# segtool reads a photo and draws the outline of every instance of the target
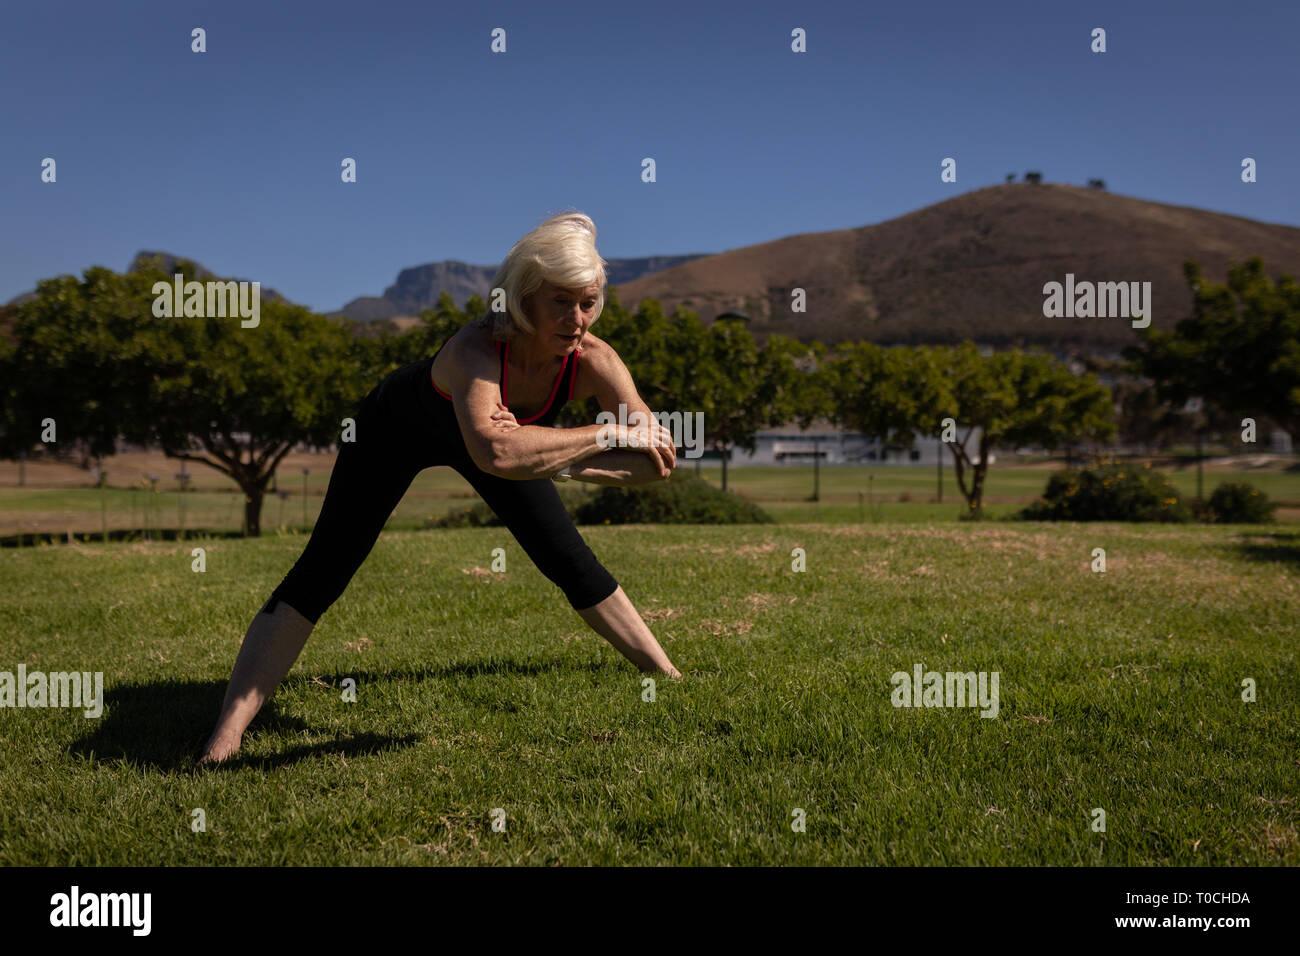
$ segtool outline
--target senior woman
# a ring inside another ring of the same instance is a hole
[[[342,444],[316,525],[305,550],[253,620],[241,645],[217,724],[202,754],[203,763],[223,762],[239,749],[245,729],[293,664],[321,615],[337,600],[370,551],[390,515],[419,471],[440,464],[456,469],[500,517],[538,568],[558,587],[581,618],[641,670],[681,677],[615,579],[599,562],[569,519],[551,479],[629,486],[668,478],[677,463],[671,436],[652,418],[620,356],[589,331],[604,305],[605,263],[596,250],[594,222],[579,212],[550,217],[511,248],[492,284],[504,291],[505,313],[490,312],[459,330],[433,356],[394,371],[363,399],[357,416],[356,441]],[[566,401],[591,397],[617,416],[619,405],[645,417],[640,427],[604,425],[559,429],[551,427]]]

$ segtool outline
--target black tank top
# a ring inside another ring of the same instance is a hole
[[[477,468],[468,452],[451,399],[432,383],[431,370],[440,348],[433,356],[406,365],[393,372],[374,388],[365,400],[379,417],[379,428],[393,443],[399,454],[424,467],[447,465],[459,468]],[[579,351],[575,350],[567,358],[553,386],[546,406],[537,415],[521,420],[520,424],[551,426],[573,394]],[[505,350],[499,343],[503,397],[508,398],[508,372]]]
[[[516,418],[518,424],[552,426],[566,403],[572,399],[581,349],[579,348],[565,358],[564,364],[553,384],[547,403],[539,413],[527,418]],[[435,394],[442,399],[435,404],[436,411],[447,413],[459,433],[459,425],[452,409],[452,398],[433,385],[431,373],[433,363],[445,344],[434,355],[421,364],[424,368],[424,379],[430,394]],[[508,367],[508,343],[496,342],[500,360],[500,379],[503,401],[509,409]]]

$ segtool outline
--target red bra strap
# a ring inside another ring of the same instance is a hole
[[[574,353],[569,387],[566,401],[572,400],[574,388],[578,371],[578,360],[581,354],[581,348],[577,348]]]

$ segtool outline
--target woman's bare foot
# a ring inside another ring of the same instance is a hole
[[[242,742],[241,738],[226,735],[220,736],[214,735],[207,743],[199,760],[200,765],[218,765],[233,757],[238,751]]]

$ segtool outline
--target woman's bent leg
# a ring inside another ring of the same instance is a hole
[[[543,574],[562,590],[574,610],[592,607],[609,597],[618,588],[618,583],[600,563],[576,529],[550,479],[512,480],[490,475],[471,467],[457,468],[511,532],[528,556]]]
[[[370,422],[363,416],[358,423],[359,442],[344,444],[335,463],[321,512],[304,552],[252,622],[238,654],[217,726],[204,750],[202,761],[220,762],[238,750],[245,729],[294,663],[320,616],[336,601],[373,547],[384,525],[421,466],[391,453],[392,444],[381,432],[369,433]]]
[[[562,590],[571,605],[587,624],[641,670],[681,676],[612,575],[600,563],[576,529],[550,479],[517,481],[499,478],[468,467],[460,471],[507,526],[539,570]]]

